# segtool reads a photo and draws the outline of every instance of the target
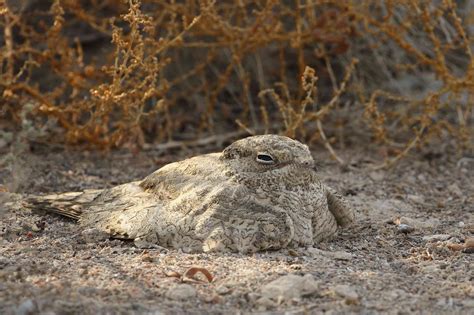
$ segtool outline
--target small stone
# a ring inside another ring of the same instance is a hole
[[[459,229],[460,228],[463,228],[465,225],[466,224],[462,221],[461,220],[458,224]]]
[[[334,292],[345,299],[346,304],[357,304],[359,301],[359,296],[353,287],[352,287],[348,285],[338,285],[333,288]]]
[[[27,315],[36,313],[37,309],[37,308],[33,300],[29,299],[20,304],[16,310],[15,314],[18,315]]]
[[[423,182],[427,182],[425,181],[427,180],[425,175],[423,174],[419,174],[417,177],[419,181]]]
[[[413,232],[416,229],[410,226],[411,225],[404,224],[400,224],[397,226],[398,232],[406,234]]]
[[[384,197],[386,193],[382,190],[380,189],[379,189],[375,191],[374,195],[378,197],[379,198],[380,198]]]
[[[185,300],[193,298],[197,296],[197,293],[194,287],[188,284],[179,284],[172,287],[167,291],[166,296],[168,298],[174,300]]]
[[[447,234],[436,234],[434,235],[428,235],[423,237],[422,239],[427,242],[445,241],[451,238],[451,235]]]
[[[423,271],[426,273],[438,273],[440,268],[438,266],[434,265],[426,265],[425,267],[424,265]]]
[[[373,180],[377,182],[383,180],[385,176],[385,172],[379,171],[373,171],[369,173],[369,177]]]
[[[216,288],[216,292],[220,295],[224,295],[230,293],[231,290],[227,287],[227,286],[224,285],[220,286]]]
[[[410,218],[411,217],[401,216],[403,217],[395,218],[393,221],[395,224],[400,225],[404,224],[409,226],[415,229],[416,230],[433,229],[440,224],[438,219],[432,219],[434,218],[424,220],[420,219]]]
[[[31,230],[34,232],[38,232],[42,230],[41,229],[40,226],[39,228],[37,224],[33,223],[31,226]]]
[[[318,289],[318,283],[314,279],[312,275],[308,274],[301,276],[289,274],[281,277],[263,286],[261,290],[262,294],[262,297],[270,299],[276,301],[289,301],[292,299],[310,295],[315,293]]]

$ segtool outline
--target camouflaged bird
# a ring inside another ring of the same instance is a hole
[[[220,153],[206,154],[166,165],[142,180],[124,184],[108,189],[30,198],[28,202],[29,207],[58,213],[78,220],[84,229],[91,228],[104,232],[115,238],[128,239],[171,248],[179,248],[186,252],[230,251],[247,253],[263,250],[274,250],[288,247],[309,246],[336,235],[339,226],[343,227],[354,221],[354,212],[339,194],[320,182],[314,167],[315,163],[307,146],[290,138],[276,135],[263,135],[245,138],[232,143]]]

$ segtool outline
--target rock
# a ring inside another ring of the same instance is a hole
[[[220,295],[224,295],[230,293],[231,290],[227,287],[227,286],[223,285],[216,288],[216,293]]]
[[[31,226],[31,230],[34,232],[38,232],[42,230],[41,229],[37,224],[33,223]]]
[[[465,225],[466,224],[462,221],[461,220],[458,224],[459,229],[460,228],[463,228]]]
[[[406,224],[400,224],[397,226],[398,232],[406,234],[413,232],[416,229]]]
[[[373,171],[369,173],[369,177],[373,180],[377,182],[383,180],[385,176],[385,172],[381,171]]]
[[[379,198],[385,197],[386,195],[385,191],[384,191],[380,189],[379,189],[375,191],[374,195]]]
[[[167,291],[166,296],[168,298],[174,300],[185,300],[193,298],[197,296],[197,293],[194,287],[188,284],[179,284],[172,287]]]
[[[426,273],[438,273],[440,269],[437,265],[426,265],[423,267],[423,271]]]
[[[451,235],[447,234],[437,234],[433,235],[428,235],[423,237],[422,239],[425,241],[429,242],[444,241],[449,240],[447,239],[451,238]]]
[[[33,314],[37,312],[37,308],[33,300],[29,299],[20,304],[16,310],[15,314],[18,315],[26,315]]]
[[[423,182],[424,184],[427,180],[427,179],[425,175],[423,174],[419,174],[417,177],[419,181]]]
[[[333,289],[334,292],[339,296],[343,297],[345,300],[346,304],[357,304],[359,301],[359,296],[353,287],[348,285],[336,285]]]
[[[316,248],[308,248],[307,251],[311,256],[312,257],[316,257],[323,256],[329,258],[340,260],[349,260],[353,259],[354,255],[350,253],[343,251],[337,251],[331,252],[333,251],[327,251]]]
[[[263,286],[261,290],[262,294],[262,298],[266,298],[279,303],[283,301],[288,301],[292,299],[296,299],[313,294],[318,291],[318,283],[314,279],[312,275],[308,274],[301,276],[289,274],[281,277]]]

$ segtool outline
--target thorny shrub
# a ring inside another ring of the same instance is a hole
[[[361,1],[316,0],[312,1],[228,1],[88,0],[20,1],[0,1],[0,27],[1,33],[0,70],[0,128],[18,129],[26,115],[39,126],[50,126],[51,135],[64,135],[63,143],[87,142],[102,148],[125,146],[140,148],[145,142],[179,140],[188,140],[207,134],[220,134],[229,129],[243,128],[251,133],[278,132],[310,142],[320,140],[342,164],[332,147],[332,143],[348,141],[335,134],[368,125],[361,134],[391,150],[384,166],[392,164],[414,147],[433,143],[434,139],[449,136],[462,148],[472,146],[474,107],[474,61],[470,33],[474,26],[472,4],[447,0]]]

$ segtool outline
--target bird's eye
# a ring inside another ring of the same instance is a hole
[[[259,153],[261,154],[257,154],[256,161],[263,164],[274,164],[275,162],[275,161],[271,155],[267,154]]]

